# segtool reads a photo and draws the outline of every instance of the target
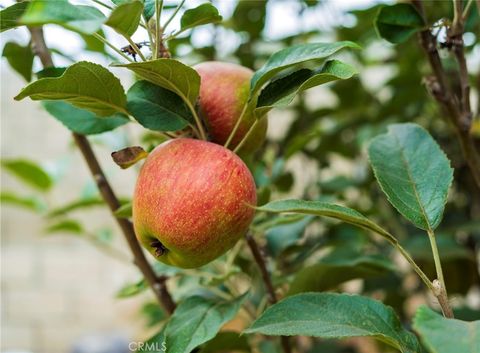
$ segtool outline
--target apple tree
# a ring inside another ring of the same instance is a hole
[[[94,243],[100,240],[83,224],[71,217],[70,212],[98,205],[109,208],[142,276],[138,283],[127,284],[117,296],[128,297],[150,290],[155,299],[145,312],[159,332],[145,343],[160,343],[171,353],[243,351],[248,352],[383,352],[480,353],[480,322],[469,297],[477,296],[480,284],[479,267],[480,171],[478,103],[479,88],[472,85],[479,68],[479,10],[475,1],[429,2],[417,1],[380,4],[345,14],[348,25],[336,24],[274,39],[268,36],[266,24],[272,1],[239,1],[226,19],[212,1],[193,5],[183,1],[174,4],[161,0],[90,0],[80,5],[68,0],[33,0],[16,2],[0,11],[1,32],[27,28],[31,42],[25,46],[11,40],[4,45],[3,57],[27,82],[14,101],[34,100],[63,125],[79,149],[98,188],[98,197],[77,200],[60,207],[10,191],[2,191],[2,203],[47,214],[47,232],[81,234]],[[124,200],[116,195],[97,158],[91,136],[131,125],[142,126],[142,135],[125,149],[112,151],[112,162],[122,169],[140,166],[134,194]],[[109,66],[75,57],[67,67],[55,63],[66,54],[47,46],[60,38],[45,38],[43,27],[54,25],[81,35],[86,52],[95,52],[110,62]],[[54,186],[50,176],[35,162],[20,158],[2,160],[3,169],[45,194]],[[325,2],[297,1],[299,11],[291,16],[302,22],[306,13],[327,13]],[[293,117],[279,138],[267,135],[267,129],[277,128],[278,111]],[[221,328],[235,317],[243,319],[243,331],[228,331]],[[207,27],[212,41],[201,48],[194,35]],[[221,45],[232,35],[241,41],[226,55]],[[130,87],[113,73],[122,70],[135,76]],[[428,305],[411,308],[409,300],[417,295]],[[320,89],[326,90],[333,104],[323,104]],[[112,34],[125,42],[123,47],[111,42]],[[362,348],[362,342],[370,342],[371,350]],[[367,79],[375,69],[374,81]],[[312,172],[315,178],[301,178]],[[150,351],[147,344],[140,351]]]

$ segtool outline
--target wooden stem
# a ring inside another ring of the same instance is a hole
[[[267,269],[265,259],[259,247],[252,234],[248,233],[246,236],[246,240],[249,247],[260,271],[262,278],[266,288],[269,302],[273,304],[277,303],[278,299],[275,292],[270,276]],[[287,336],[281,336],[282,347],[285,353],[289,353],[292,351],[289,340]]]
[[[454,26],[449,30],[449,39],[452,43],[455,56],[459,65],[460,92],[454,95],[447,82],[447,76],[442,64],[437,47],[435,38],[432,34],[429,29],[422,30],[419,35],[421,45],[425,52],[434,75],[434,76],[426,80],[430,91],[433,96],[446,113],[455,130],[460,143],[463,155],[478,188],[480,188],[480,157],[473,137],[470,131],[473,118],[473,114],[470,107],[468,74],[463,45],[463,22],[461,14],[455,20]],[[425,19],[425,14],[421,0],[413,0],[412,2],[419,12]],[[456,0],[455,6],[457,6],[461,0]]]
[[[128,219],[120,218],[114,216],[125,237],[134,257],[134,262],[140,270],[153,290],[159,303],[163,306],[166,311],[171,314],[175,308],[175,304],[167,288],[166,284],[167,276],[157,276],[152,267],[146,258],[135,235],[132,223]],[[77,133],[73,133],[73,137],[85,160],[103,198],[111,210],[112,214],[120,207],[120,203],[106,177],[87,138]],[[39,57],[44,68],[52,67],[54,66],[52,58],[45,41],[42,28],[40,27],[28,27],[31,34],[33,52]]]

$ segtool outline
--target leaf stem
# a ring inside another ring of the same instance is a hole
[[[245,104],[240,115],[235,124],[234,127],[229,135],[228,139],[227,140],[224,145],[225,148],[228,148],[234,137],[239,127],[247,109],[248,105],[248,103],[245,103]]]
[[[167,28],[167,27],[171,22],[173,19],[177,14],[184,4],[185,2],[185,0],[182,0],[178,6],[176,8],[172,14],[167,20],[164,25],[163,28]]]
[[[453,318],[453,313],[448,301],[448,296],[444,279],[442,267],[438,249],[434,233],[432,230],[428,230],[427,233],[428,234],[432,250],[435,265],[437,276],[437,280],[433,280],[433,293],[437,298],[441,307],[445,317]]]
[[[182,96],[183,99],[187,106],[191,112],[195,120],[198,130],[199,137],[203,140],[207,140],[206,134],[201,121],[194,107],[187,97]]]
[[[429,238],[430,242],[434,260],[437,276],[438,279],[443,287],[445,287],[445,285],[442,267],[438,249],[436,242],[435,236],[433,232],[434,231],[429,230],[427,231]]]
[[[99,40],[108,46],[124,58],[128,61],[131,62],[133,62],[133,60],[116,47],[106,39],[97,33],[93,33],[92,36]]]
[[[393,246],[397,249],[412,267],[417,274],[427,287],[432,291],[434,291],[434,288],[431,281],[416,263],[412,257],[410,255],[398,242],[394,242],[389,240]]]
[[[97,0],[91,0],[95,3],[99,5],[108,9],[113,10],[113,7],[102,2],[103,1]]]
[[[144,23],[145,29],[146,29],[150,44],[149,42],[149,44],[152,57],[154,56],[155,49],[155,45],[156,45],[153,39],[152,34],[148,25],[148,23],[145,16],[143,14],[142,16],[142,20]]]
[[[463,21],[465,21],[468,15],[468,13],[472,4],[473,4],[473,0],[468,0],[468,2],[464,9],[462,16]]]
[[[259,122],[259,119],[256,119],[254,123],[251,126],[248,131],[237,146],[235,147],[234,152],[235,153],[239,153],[237,152],[241,149],[255,129]],[[263,116],[262,119],[264,118]]]
[[[160,47],[161,35],[161,28],[160,24],[161,14],[163,6],[163,0],[155,0],[155,50],[153,54],[154,59],[157,59]]]

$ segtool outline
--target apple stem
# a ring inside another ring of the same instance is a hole
[[[231,132],[227,140],[224,145],[225,148],[229,148],[228,147],[232,141],[236,133],[245,114],[248,106],[247,102],[244,106],[242,111],[239,117],[236,122],[234,127]]]
[[[237,146],[236,147],[235,146],[234,153],[239,153],[237,152],[241,149],[248,139],[253,132],[255,128],[259,122],[259,119],[256,119],[254,123],[251,126],[248,131]]]
[[[269,274],[267,268],[265,258],[258,244],[250,232],[246,236],[246,240],[259,269],[264,283],[267,291],[268,297],[270,304],[275,304],[278,300],[276,293]],[[291,353],[292,351],[289,340],[287,336],[281,336],[282,347],[285,353]]]
[[[134,229],[132,224],[128,219],[116,217],[113,213],[120,207],[120,203],[105,175],[91,146],[89,141],[84,135],[73,133],[73,137],[83,156],[96,183],[102,197],[110,209],[122,231],[125,237],[134,257],[134,262],[140,270],[154,292],[158,301],[170,315],[175,309],[176,305],[171,296],[166,285],[167,276],[158,276],[146,258],[140,245],[135,235]],[[54,67],[52,57],[46,45],[42,27],[28,27],[31,35],[31,40],[33,51],[40,59],[44,68]]]

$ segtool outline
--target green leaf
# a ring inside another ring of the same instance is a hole
[[[116,217],[121,218],[131,218],[132,216],[132,205],[131,201],[120,206],[114,213]]]
[[[135,1],[122,3],[113,10],[105,23],[105,25],[109,26],[117,32],[122,35],[129,37],[133,35],[136,31],[139,25],[143,9],[143,3],[137,0],[133,0]]]
[[[50,176],[37,164],[31,161],[24,159],[5,159],[1,161],[2,167],[7,171],[11,173],[18,178],[27,184],[39,190],[44,191],[48,190],[53,186],[53,182]]]
[[[180,96],[185,101],[189,102],[192,106],[195,105],[199,92],[200,82],[200,77],[196,71],[190,67],[176,60],[163,58],[151,61],[125,64],[117,64],[112,66],[128,68],[144,79],[148,81],[173,92]]]
[[[143,292],[147,289],[149,288],[148,283],[143,279],[136,283],[130,284],[129,284],[123,287],[117,292],[116,297],[119,298],[128,298],[134,296]]]
[[[0,202],[3,204],[8,204],[28,209],[29,210],[37,212],[41,212],[46,210],[46,206],[43,201],[35,197],[26,197],[18,195],[16,193],[8,191],[2,191],[0,194]]]
[[[34,55],[29,45],[24,47],[14,42],[9,42],[5,44],[2,55],[4,57],[7,59],[11,67],[17,72],[24,77],[27,82],[31,81]]]
[[[419,333],[421,341],[431,353],[480,353],[480,321],[468,322],[462,321],[455,319],[447,319],[425,306],[421,306],[417,311],[413,321],[413,329]]]
[[[168,349],[169,353],[181,353],[190,352],[197,346],[214,338],[222,326],[227,322],[233,319],[240,308],[248,293],[247,293],[231,301],[225,301],[217,299],[210,299],[198,296],[189,297],[180,303],[173,314],[165,330],[165,342]]]
[[[86,110],[74,107],[74,106],[66,102],[60,101],[43,101],[42,104],[46,111],[58,120],[70,130],[83,135],[90,135],[97,134],[112,130],[129,122],[129,119],[122,114],[115,114],[109,117],[100,117]]]
[[[145,18],[147,22],[155,15],[155,1],[157,0],[144,0],[144,8],[143,15]],[[174,4],[167,5],[164,3],[162,10],[171,10],[176,8],[177,6],[178,5]],[[113,0],[112,2],[116,4],[120,4],[130,0]]]
[[[315,201],[293,200],[280,200],[278,201],[274,201],[260,207],[256,207],[257,211],[262,211],[274,213],[293,213],[308,214],[333,218],[340,220],[346,223],[352,224],[362,228],[370,230],[396,243],[397,241],[391,234],[372,221],[367,218],[357,211],[350,208],[325,202]]]
[[[28,5],[28,2],[19,2],[0,11],[0,32],[2,32],[16,27],[22,25],[17,22],[25,11]]]
[[[415,124],[408,123],[390,125],[386,134],[379,135],[372,140],[368,148],[369,158],[376,178],[391,204],[406,218],[419,228],[426,230],[433,230],[440,224],[447,197],[448,191],[453,179],[453,170],[447,157],[427,131]]]
[[[192,114],[186,104],[178,95],[171,91],[156,85],[147,81],[137,81],[129,90],[127,94],[127,107],[132,116],[143,126],[149,129],[157,131],[176,131],[185,128],[193,118]]]
[[[62,220],[58,222],[50,225],[46,228],[45,228],[44,232],[48,234],[59,233],[65,233],[80,234],[84,232],[84,230],[82,226],[78,221],[72,220]]]
[[[286,69],[305,63],[312,61],[318,61],[327,57],[344,48],[348,48],[361,49],[358,45],[349,41],[341,41],[343,42],[329,43],[320,43],[302,44],[290,47],[279,51],[273,54],[264,65],[263,67],[256,71],[251,80],[250,97],[255,97],[256,93],[261,89],[263,85],[277,74]]]
[[[295,72],[285,77],[272,81],[262,90],[258,99],[256,112],[258,116],[262,116],[269,110],[274,107],[278,108],[285,107],[292,102],[295,96],[301,92],[313,87],[337,80],[350,78],[356,74],[356,70],[351,66],[337,60],[331,60],[326,62],[322,68],[318,70],[302,69]]]
[[[222,331],[217,334],[213,339],[209,341],[200,349],[199,353],[214,353],[239,352],[250,352],[251,350],[246,336],[240,336],[238,332],[228,331]]]
[[[65,72],[67,68],[65,67],[48,67],[46,68],[41,70],[35,73],[38,79],[50,77],[60,77]]]
[[[357,256],[346,261],[338,261],[333,263],[323,262],[304,268],[297,272],[291,284],[287,295],[292,295],[297,293],[314,291],[319,292],[328,290],[336,287],[340,284],[353,279],[362,278],[369,278],[384,275],[386,272],[394,270],[392,263],[385,258],[371,255],[365,256]]]
[[[85,43],[85,50],[86,50],[94,52],[104,53],[105,55],[105,44],[101,41],[92,35],[80,34]],[[97,32],[100,36],[105,37],[105,33],[101,29]]]
[[[181,27],[180,32],[202,25],[212,23],[216,23],[222,21],[222,16],[219,15],[218,9],[209,3],[204,3],[195,8],[186,10],[181,18]]]
[[[126,113],[126,96],[120,81],[109,71],[100,65],[84,61],[69,66],[61,77],[55,78],[46,78],[40,79],[26,86],[14,99],[19,100],[29,96],[32,100],[64,100],[79,108],[86,109],[102,117],[109,116],[119,112]]]
[[[49,212],[47,216],[50,218],[62,216],[70,212],[81,209],[90,208],[94,206],[102,206],[106,203],[101,199],[96,197],[88,198],[73,201],[60,207],[54,209]]]
[[[404,3],[388,6],[384,6],[380,8],[374,22],[375,27],[379,36],[392,43],[396,44],[404,42],[413,34],[423,29],[425,23],[422,17],[413,5]]]
[[[414,334],[404,329],[394,311],[391,307],[386,306],[380,302],[369,298],[356,295],[325,293],[306,293],[287,298],[268,308],[253,324],[246,332],[251,333],[259,333],[267,335],[280,335],[289,336],[294,335],[320,337],[325,339],[336,338],[363,337],[372,337],[398,349],[402,352],[421,352],[421,348]]]
[[[95,7],[70,4],[67,0],[58,0],[54,1],[44,0],[32,0],[27,9],[21,18],[20,23],[25,25],[36,26],[47,24],[56,24],[77,32],[87,34],[92,34],[98,31],[105,20],[105,16]]]
[[[167,348],[165,340],[165,325],[161,330],[161,331],[156,334],[145,342],[144,343],[136,352],[147,353],[152,353],[167,352]]]

